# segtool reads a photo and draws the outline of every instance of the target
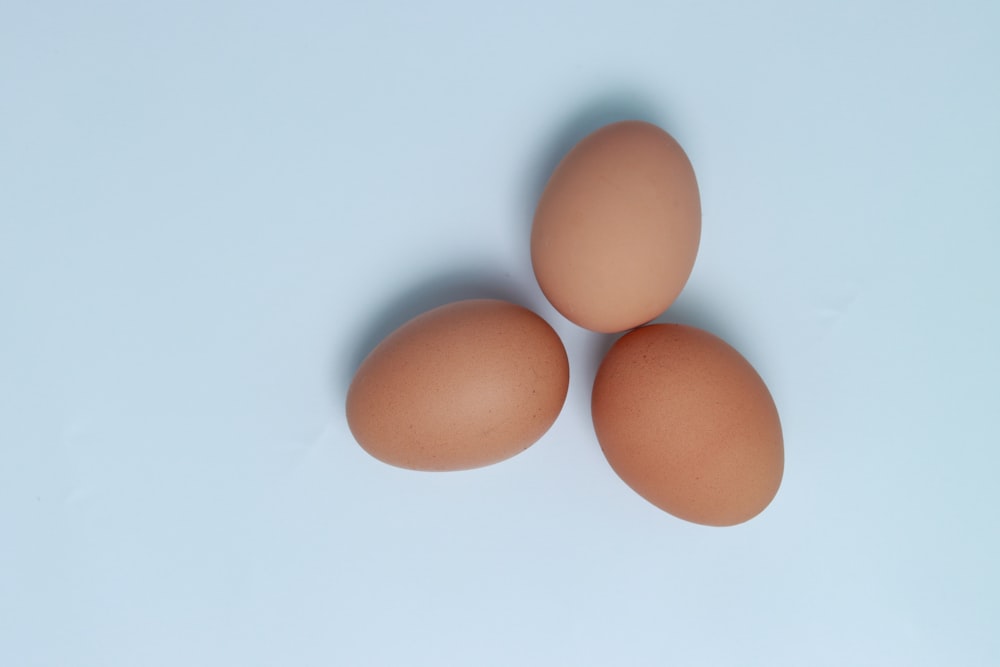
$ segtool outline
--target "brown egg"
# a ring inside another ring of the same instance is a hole
[[[469,469],[495,463],[521,452],[542,436],[556,419],[567,395],[569,372],[566,352],[557,334],[541,317],[521,306],[497,300],[468,300],[441,306],[412,319],[381,342],[361,364],[348,391],[346,410],[350,429],[361,446],[377,459],[402,468],[438,471]]]
[[[618,339],[602,362],[595,380],[592,397],[592,415],[597,436],[608,461],[622,480],[654,505],[682,519],[701,524],[723,526],[744,522],[761,512],[773,500],[782,479],[784,457],[781,427],[773,399],[758,373],[736,350],[714,335],[692,327],[673,324],[659,324],[639,328]]]
[[[666,131],[643,121],[625,121],[603,127],[580,141],[559,163],[538,202],[531,234],[531,255],[535,275],[546,297],[564,317],[587,329],[607,333],[625,331],[658,317],[674,302],[692,271],[700,240],[701,216],[699,193],[692,166],[680,145]]]

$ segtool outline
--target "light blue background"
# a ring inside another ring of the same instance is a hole
[[[993,2],[176,2],[7,2],[0,5],[0,660],[4,666],[655,665],[995,665],[1000,663],[998,443],[1000,181],[1000,4]],[[702,187],[705,236],[690,286],[667,317],[708,327],[743,351],[769,383],[784,419],[787,451],[786,481],[771,508],[746,525],[722,530],[689,525],[653,509],[621,483],[603,460],[589,424],[589,383],[606,340],[573,327],[545,304],[530,273],[527,236],[535,198],[558,157],[588,130],[625,116],[654,120],[673,133],[690,154]],[[451,298],[503,294],[539,310],[562,334],[574,365],[571,392],[560,420],[537,446],[501,465],[462,474],[418,474],[383,466],[356,447],[342,415],[345,389],[360,355],[408,316]]]

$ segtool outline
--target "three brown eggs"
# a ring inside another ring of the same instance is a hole
[[[591,409],[596,436],[610,465],[624,482],[652,504],[680,518],[700,524],[723,526],[745,522],[763,511],[778,491],[784,468],[783,439],[777,410],[765,383],[750,364],[726,342],[703,330],[679,324],[648,324],[674,303],[692,272],[700,241],[701,211],[697,182],[690,162],[680,145],[663,129],[639,120],[609,124],[584,138],[557,165],[537,205],[531,233],[531,262],[541,290],[558,312],[577,325],[599,333],[623,333],[605,356],[594,380]],[[443,471],[476,468],[508,459],[538,441],[556,420],[566,399],[570,364],[560,338],[545,320],[527,308],[503,301],[483,299],[454,302],[418,315],[387,337],[362,361],[348,390],[346,411],[349,426],[358,443],[374,457],[392,465],[416,470]]]

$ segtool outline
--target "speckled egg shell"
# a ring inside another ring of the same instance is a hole
[[[699,192],[693,168],[683,149],[667,132],[654,125],[639,121],[625,121],[602,127],[579,142],[558,164],[537,205],[531,233],[531,263],[542,291],[559,312],[579,326],[606,333],[626,331],[658,317],[672,304],[686,283],[694,265],[701,234],[701,212]]]
[[[521,306],[497,300],[465,300],[436,308],[409,321],[381,342],[360,365],[349,388],[346,407],[348,424],[356,440],[374,457],[395,466],[418,470],[442,471],[475,468],[502,461],[526,449],[546,432],[558,416],[567,394],[569,374],[567,355],[558,335],[540,316]]]
[[[774,401],[759,374],[735,349],[714,335],[692,327],[673,324],[660,324],[638,328],[618,339],[604,359],[595,378],[592,397],[592,416],[598,440],[613,469],[631,488],[654,505],[682,519],[701,524],[723,526],[745,522],[764,510],[775,496],[782,478],[784,463],[782,431]]]

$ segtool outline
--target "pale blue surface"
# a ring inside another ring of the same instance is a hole
[[[1000,661],[998,430],[1000,187],[1000,14],[999,3],[357,2],[7,2],[0,7],[0,665],[12,667],[594,665],[997,665]],[[544,304],[530,274],[526,237],[535,196],[562,150],[598,124],[630,115],[660,122],[686,146],[701,181],[705,217],[703,246],[691,282],[671,316],[712,329],[741,349],[768,380],[783,416],[787,443],[786,479],[775,504],[740,528],[708,529],[677,521],[641,501],[607,468],[589,426],[588,387],[603,340],[578,330]],[[406,316],[448,298],[510,292],[551,320],[566,341],[575,373],[566,409],[545,440],[501,466],[455,475],[412,474],[376,463],[353,443],[342,414],[345,386],[360,354]]]

